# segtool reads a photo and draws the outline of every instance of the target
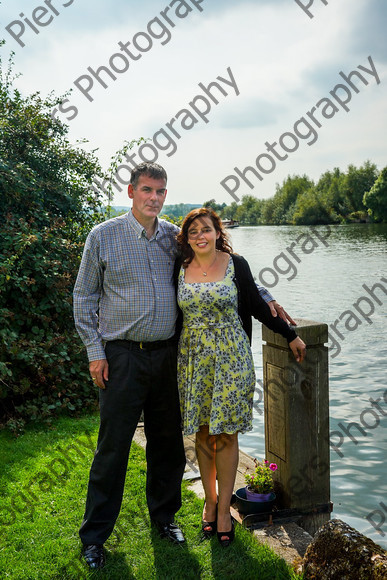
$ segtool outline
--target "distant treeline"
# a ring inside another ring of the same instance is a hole
[[[201,204],[192,204],[180,203],[177,204],[164,205],[162,213],[170,217],[175,218],[184,217],[192,210],[196,208],[201,207]]]
[[[349,165],[346,172],[342,172],[339,168],[324,172],[316,183],[306,175],[298,175],[288,176],[281,185],[277,185],[276,194],[270,199],[259,199],[251,195],[246,195],[242,197],[241,203],[219,204],[213,199],[207,201],[202,205],[212,207],[222,218],[238,220],[241,224],[250,225],[301,225],[378,222],[387,222],[387,166],[380,173],[375,165],[367,160],[361,167]]]
[[[163,209],[160,217],[168,219],[174,223],[180,224],[182,220],[191,210],[196,208],[201,207],[201,204],[192,204],[181,203],[177,204],[169,204],[163,206]],[[114,217],[121,214],[125,213],[131,208],[128,206],[111,206],[109,213],[109,217]],[[105,208],[103,213],[107,213]]]
[[[244,195],[240,203],[232,202],[229,206],[225,203],[219,204],[213,199],[204,202],[203,206],[212,208],[224,219],[233,219],[244,225],[303,225],[382,222],[387,222],[387,167],[379,172],[375,164],[367,160],[361,167],[349,165],[345,173],[338,168],[324,172],[316,183],[306,175],[298,175],[288,176],[281,185],[277,185],[275,196],[267,199],[259,199],[252,195]],[[165,205],[162,211],[162,217],[169,219],[175,223],[180,224],[182,220],[191,210],[201,205],[181,203],[172,205]],[[110,208],[109,218],[129,210],[129,207],[118,206]]]

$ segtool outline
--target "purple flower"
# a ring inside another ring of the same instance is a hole
[[[277,470],[278,468],[277,464],[273,463],[272,462],[269,466],[269,468],[273,471]]]

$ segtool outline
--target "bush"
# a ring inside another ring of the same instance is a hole
[[[0,246],[0,381],[1,421],[18,430],[26,420],[49,418],[59,412],[75,412],[95,405],[96,391],[89,378],[86,353],[75,330],[72,315],[72,292],[85,238],[92,225],[101,219],[101,194],[91,187],[93,176],[104,177],[94,154],[72,146],[66,136],[68,128],[60,122],[51,118],[50,110],[59,100],[54,98],[42,99],[38,93],[25,98],[12,87],[12,62],[6,73],[0,66],[0,216],[2,227]]]

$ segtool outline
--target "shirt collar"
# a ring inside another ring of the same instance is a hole
[[[127,215],[128,215],[128,219],[129,223],[134,230],[139,240],[142,237],[146,237],[146,231],[144,227],[137,221],[132,212],[132,210],[130,210]],[[159,233],[160,225],[159,219],[156,216],[156,224],[155,231],[153,235],[150,239],[152,240],[152,239],[156,238]]]

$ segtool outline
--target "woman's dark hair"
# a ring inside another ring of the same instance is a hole
[[[193,210],[187,214],[181,226],[181,231],[177,236],[177,240],[181,257],[183,261],[183,265],[186,266],[191,262],[194,256],[194,252],[193,251],[188,243],[188,230],[193,221],[197,219],[208,217],[210,218],[216,231],[220,233],[219,237],[216,241],[216,249],[220,250],[229,254],[233,251],[227,234],[223,227],[220,217],[216,214],[212,208],[206,208],[202,207]]]

